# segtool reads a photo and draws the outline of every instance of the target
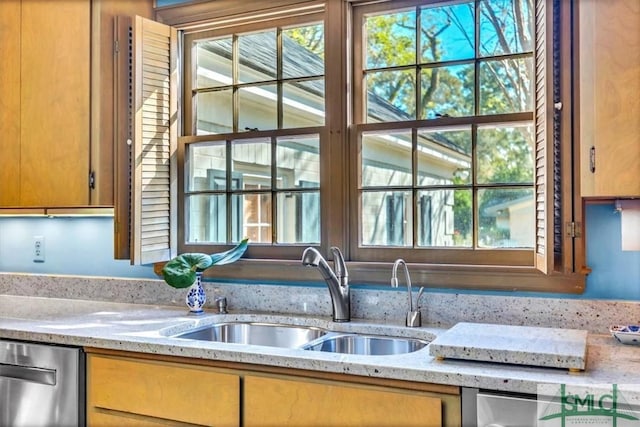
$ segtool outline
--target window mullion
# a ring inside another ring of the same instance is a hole
[[[239,122],[239,91],[238,87],[239,79],[239,38],[237,34],[232,35],[232,130],[234,133],[238,132]]]
[[[232,170],[233,172],[232,145],[233,141],[228,138],[225,142],[225,152],[226,174],[225,197],[226,206],[225,208],[227,221],[226,219],[226,236],[227,242],[231,242],[233,239],[233,229],[232,225],[233,217],[233,196],[232,189],[233,177]],[[240,193],[238,197],[243,197]],[[237,190],[241,190],[239,187]]]
[[[412,216],[412,221],[413,225],[412,230],[412,241],[411,247],[415,249],[418,245],[419,227],[418,214],[419,216],[418,205],[418,192],[417,188],[418,184],[418,128],[413,128],[411,133],[412,145],[412,181],[411,196],[412,210],[411,208]]]
[[[271,243],[273,244],[277,243],[277,221],[278,219],[277,214],[278,208],[277,177],[277,137],[273,135],[270,139],[271,143],[271,189],[270,193],[271,201],[271,235]]]

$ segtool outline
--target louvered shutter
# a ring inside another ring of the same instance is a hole
[[[535,245],[536,267],[546,275],[554,270],[554,222],[555,218],[554,197],[554,101],[554,79],[552,61],[554,49],[553,31],[554,27],[553,10],[552,0],[537,0],[535,18],[535,109],[535,151],[536,155],[535,160],[536,169],[535,180],[536,206],[536,241]]]
[[[547,275],[563,264],[563,237],[562,230],[563,218],[572,218],[573,212],[563,212],[562,189],[562,176],[570,178],[570,173],[562,170],[561,155],[569,153],[561,147],[562,130],[561,121],[564,115],[570,115],[570,102],[563,104],[562,96],[566,93],[566,89],[561,88],[563,67],[570,66],[562,62],[561,26],[568,21],[561,19],[561,0],[536,0],[536,55],[535,59],[536,79],[536,111],[535,116],[536,126],[536,267]],[[570,256],[565,262],[567,271],[570,271]]]
[[[177,168],[175,156],[177,144],[177,43],[177,31],[169,26],[140,17],[136,17],[132,27],[133,111],[132,177],[131,240],[131,264],[146,264],[168,260],[175,254],[176,242],[175,236],[177,212],[174,204],[177,187]]]

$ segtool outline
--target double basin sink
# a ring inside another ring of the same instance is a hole
[[[336,332],[316,327],[269,323],[235,321],[215,324],[201,327],[174,335],[174,338],[275,347],[334,353],[361,355],[375,355],[379,356],[409,353],[420,350],[429,344],[425,340],[413,338],[383,336],[346,332]]]

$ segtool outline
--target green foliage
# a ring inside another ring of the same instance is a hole
[[[284,31],[284,34],[291,39],[295,41],[300,45],[306,48],[321,58],[324,58],[324,27],[321,25],[312,25],[308,26],[292,28]]]
[[[166,263],[162,271],[165,282],[169,285],[175,288],[186,288],[192,285],[196,278],[196,272],[202,272],[215,265],[223,265],[232,263],[238,260],[244,253],[248,246],[248,239],[244,239],[240,243],[230,250],[210,255],[202,253],[187,253],[179,255]]]

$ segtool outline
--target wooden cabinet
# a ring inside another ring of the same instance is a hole
[[[117,205],[114,180],[119,179],[129,181],[127,176],[115,177],[114,161],[115,143],[126,147],[126,138],[119,138],[114,134],[116,126],[115,107],[116,88],[120,90],[127,90],[127,81],[118,81],[115,72],[116,68],[114,50],[126,51],[127,46],[115,46],[115,19],[119,16],[139,16],[150,18],[154,15],[153,0],[124,1],[120,0],[92,0],[92,73],[91,92],[100,96],[92,96],[91,103],[92,118],[91,123],[91,149],[92,169],[95,175],[95,185],[91,193],[91,205]]]
[[[324,427],[373,426],[377,427],[414,426],[446,426],[460,425],[459,408],[455,403],[456,397],[394,388],[369,386],[321,380],[244,376],[244,409],[243,414],[244,426],[249,427],[294,425],[301,427]],[[446,423],[444,418],[445,408],[448,418]]]
[[[240,406],[240,378],[236,375],[218,372],[208,367],[150,360],[138,360],[131,358],[89,354],[87,358],[87,426],[126,426],[181,425],[188,423],[192,425],[238,426],[240,422],[239,416]]]
[[[1,110],[0,133],[0,149],[3,153],[0,162],[0,169],[4,170],[0,186],[0,206],[62,206],[85,205],[89,203],[90,52],[91,6],[90,0],[64,0],[53,2],[30,0],[9,0],[0,3],[2,21],[10,20],[0,39],[3,53],[2,78],[0,98],[8,97],[9,108]]]
[[[270,367],[227,362],[221,362],[91,349],[87,349],[87,426],[144,426],[167,425],[201,425],[258,427],[287,425],[328,427],[369,426],[433,426],[461,427],[461,403],[458,387]]]
[[[608,2],[594,1],[578,1],[579,13],[580,102],[581,174],[581,194],[586,197],[605,197],[640,196],[640,2],[636,0],[617,0]]]
[[[99,206],[113,206],[113,39],[113,16],[119,13],[152,16],[152,0],[129,2],[114,0],[1,0],[0,5],[0,49],[3,57],[0,63],[0,202],[0,208],[57,208]]]
[[[0,61],[0,150],[1,154],[0,159],[0,206],[19,203],[19,188],[16,184],[15,176],[19,174],[20,168],[20,68],[19,60],[20,56],[20,1],[16,0],[0,1],[0,50],[4,59]]]

